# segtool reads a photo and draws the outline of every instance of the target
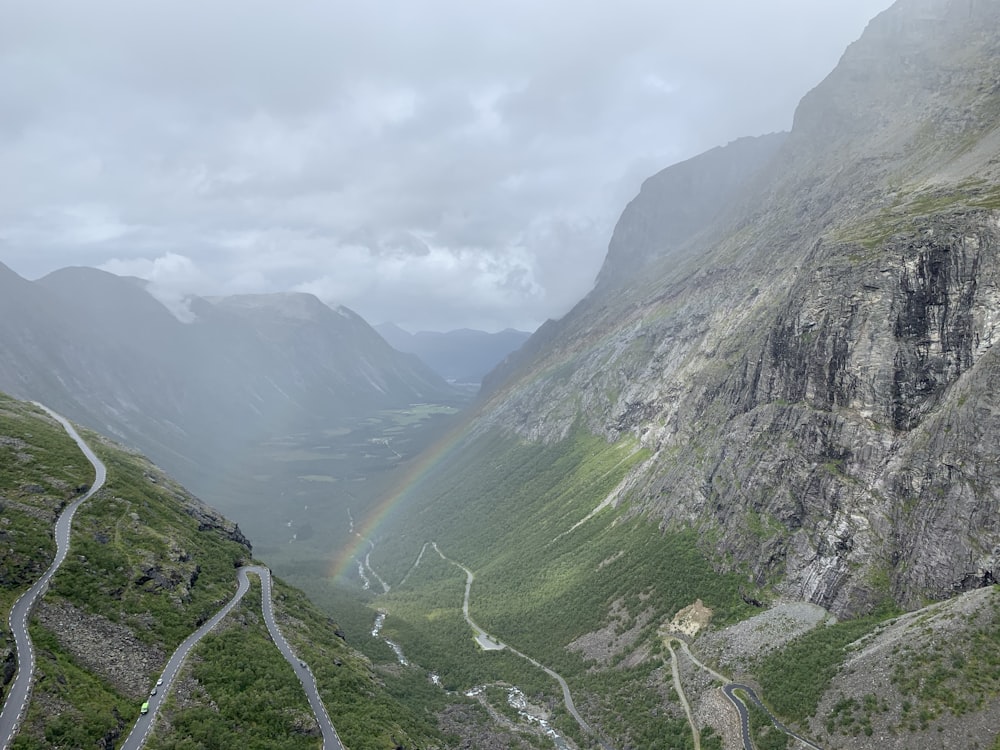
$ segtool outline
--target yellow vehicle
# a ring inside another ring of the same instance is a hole
[[[149,709],[149,702],[147,701],[142,704],[140,711],[141,714],[144,715],[148,713]]]

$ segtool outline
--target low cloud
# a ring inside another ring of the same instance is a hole
[[[179,319],[185,322],[189,322],[195,319],[189,305],[190,295],[208,293],[217,285],[201,271],[192,259],[175,253],[168,253],[161,257],[153,259],[136,258],[130,259],[112,259],[100,265],[101,269],[120,276],[134,276],[148,281],[147,290],[173,313]]]
[[[429,0],[419,4],[276,4],[259,0],[224,0],[198,5],[188,0],[96,0],[56,5],[27,3],[5,10],[0,36],[0,259],[31,278],[65,265],[91,265],[150,278],[153,289],[183,314],[183,295],[307,289],[356,309],[373,322],[389,320],[414,328],[533,326],[562,314],[591,289],[616,219],[643,179],[664,166],[735,138],[789,127],[795,102],[832,68],[844,48],[889,0],[710,2],[687,6],[643,0],[601,4]]]

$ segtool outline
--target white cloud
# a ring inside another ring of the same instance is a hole
[[[99,266],[103,270],[117,275],[138,277],[148,280],[147,290],[183,322],[191,322],[194,318],[189,305],[190,295],[208,293],[215,285],[190,257],[168,252],[165,256],[152,259],[139,258],[123,259],[114,258]]]
[[[24,3],[5,9],[0,37],[0,259],[31,278],[71,263],[123,269],[151,278],[160,295],[182,310],[183,294],[315,289],[376,321],[391,320],[411,327],[530,327],[562,313],[587,292],[600,266],[614,221],[643,178],[668,164],[734,138],[789,127],[794,103],[832,68],[844,48],[890,0],[763,0],[757,3],[717,0],[685,5],[649,0],[597,3],[434,0],[344,5],[319,2],[280,4],[262,0],[147,0],[90,0],[85,3]]]

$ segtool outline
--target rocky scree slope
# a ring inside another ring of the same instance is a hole
[[[757,582],[847,614],[869,610],[887,598],[908,606],[994,582],[1000,553],[999,354],[994,346],[1000,317],[1000,4],[943,0],[902,0],[873,20],[830,75],[802,100],[790,133],[760,168],[718,172],[742,177],[719,186],[728,203],[706,227],[676,230],[677,215],[709,213],[701,206],[662,208],[653,196],[641,196],[628,208],[615,238],[644,237],[639,269],[626,252],[610,252],[600,285],[564,318],[547,323],[509,364],[490,375],[478,425],[513,431],[531,440],[559,441],[578,423],[610,440],[634,434],[654,453],[631,480],[630,507],[672,524],[702,527],[719,566],[743,568]],[[666,170],[644,186],[644,192],[684,179],[697,160]],[[711,158],[743,157],[742,147],[728,147]],[[667,200],[683,202],[683,190],[663,191]]]

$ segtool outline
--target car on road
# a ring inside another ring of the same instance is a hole
[[[161,686],[163,681],[162,677],[157,679],[156,686]]]
[[[148,713],[149,709],[149,702],[147,701],[142,704],[140,711],[141,715],[144,715]]]
[[[151,691],[150,694],[151,696],[155,696],[157,693],[157,688],[154,686]]]

